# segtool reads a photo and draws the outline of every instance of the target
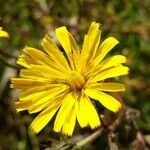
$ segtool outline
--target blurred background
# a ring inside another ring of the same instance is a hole
[[[119,45],[114,48],[110,54],[122,54],[126,56],[128,61],[127,64],[130,69],[130,73],[128,76],[121,79],[127,86],[127,90],[122,93],[123,100],[126,105],[133,108],[134,111],[129,112],[125,115],[123,120],[115,131],[115,134],[114,134],[118,149],[124,150],[132,149],[141,150],[139,145],[142,145],[143,150],[150,148],[150,84],[150,35],[150,0],[77,0],[7,0],[0,0],[0,26],[9,33],[9,39],[3,38],[0,39],[0,149],[22,150],[55,149],[61,149],[61,143],[69,141],[69,138],[55,133],[52,130],[52,125],[50,124],[42,131],[38,135],[34,135],[28,128],[36,114],[29,116],[27,111],[16,113],[13,102],[17,100],[17,95],[15,90],[9,89],[10,77],[17,76],[19,69],[15,64],[17,56],[18,56],[25,45],[31,46],[41,49],[40,43],[45,34],[50,35],[55,40],[55,36],[54,29],[65,24],[75,38],[80,46],[91,22],[94,21],[101,23],[102,35],[102,41],[109,36],[114,36],[120,41]],[[107,136],[104,134],[93,142],[86,145],[83,149],[95,150],[100,149],[107,150],[111,147]],[[79,141],[95,131],[88,129],[80,129],[77,125],[72,141]],[[107,115],[109,112],[103,112]]]

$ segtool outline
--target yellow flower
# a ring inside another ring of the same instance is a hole
[[[8,39],[9,35],[6,31],[5,32],[1,26],[0,29],[0,37],[7,37]]]
[[[92,22],[88,32],[85,36],[82,48],[79,48],[72,35],[68,31],[65,26],[56,29],[56,35],[64,51],[62,53],[60,50],[50,37],[46,35],[43,40],[42,43],[43,50],[39,50],[31,47],[25,47],[17,62],[17,63],[25,68],[20,70],[20,78],[11,78],[11,87],[21,89],[19,96],[19,101],[15,103],[17,111],[28,110],[30,114],[40,112],[40,113],[31,124],[30,128],[36,133],[40,132],[45,127],[55,114],[57,113],[54,124],[54,131],[63,133],[71,136],[75,127],[76,119],[82,128],[88,126],[89,126],[93,129],[101,125],[99,117],[92,101],[95,100],[101,103],[104,107],[116,113],[121,107],[120,102],[113,97],[104,92],[110,92],[125,91],[125,84],[109,82],[103,82],[110,78],[128,74],[128,67],[121,65],[126,62],[126,58],[121,55],[116,55],[105,60],[103,60],[104,56],[119,42],[113,37],[108,37],[105,41],[100,44],[101,31],[99,29],[99,23]]]

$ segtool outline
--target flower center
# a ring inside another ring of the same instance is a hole
[[[86,82],[84,78],[79,72],[73,71],[72,72],[70,76],[70,82],[69,82],[71,86],[74,90],[78,90],[78,91],[82,90],[82,89],[84,86]]]

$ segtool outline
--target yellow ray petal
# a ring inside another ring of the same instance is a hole
[[[3,27],[0,27],[0,37],[7,37],[8,39],[9,35],[6,31],[5,31],[1,28]]]
[[[36,113],[44,109],[48,106],[49,106],[49,105],[51,101],[49,99],[47,100],[44,99],[46,101],[42,101],[43,99],[41,99],[41,100],[34,103],[33,104],[32,100],[20,101],[16,102],[15,104],[17,112],[24,111],[25,110],[29,110],[27,111],[31,114],[32,113]]]
[[[68,31],[65,26],[63,26],[61,27],[56,29],[55,31],[59,41],[61,44],[66,54],[70,64],[71,68],[74,69],[74,63],[73,65],[72,55],[73,51],[77,48],[77,46],[75,42],[75,41],[72,36]]]
[[[21,66],[26,68],[30,68],[30,64],[35,64],[32,62],[33,63],[28,63],[32,61],[29,60],[29,62],[25,57],[24,59],[24,55],[23,55],[19,56],[19,57],[17,61],[17,64]]]
[[[100,91],[96,89],[92,89],[88,88],[86,89],[84,90],[86,91],[84,91],[86,95],[95,100],[97,100],[105,107],[110,110],[114,112],[117,112],[121,107],[121,103],[117,100],[111,96],[107,94],[104,94],[106,93]]]
[[[44,109],[50,105],[55,101],[57,100],[55,99],[59,99],[68,93],[66,92],[68,91],[60,92],[61,91],[57,92],[57,95],[52,93],[51,95],[51,93],[47,93],[47,95],[38,100],[33,103],[31,103],[33,104],[29,106],[31,107],[28,107],[28,110],[30,114],[32,113],[36,113]]]
[[[50,60],[49,56],[37,49],[32,48],[28,47],[25,47],[22,54],[19,57],[17,61],[17,65],[18,64],[22,66],[29,69],[31,68],[31,65],[35,65],[48,66],[48,67],[56,69],[62,71],[62,67],[60,70],[60,66],[57,65],[56,62],[54,62],[51,58]]]
[[[22,101],[31,101],[30,104],[32,104],[36,101],[40,99],[44,96],[47,95],[48,92],[52,90],[45,90],[44,88],[46,87],[42,86],[44,87],[35,87],[30,89],[24,90],[19,93],[19,100]],[[42,90],[44,89],[45,91]]]
[[[36,113],[44,109],[50,105],[52,104],[50,104],[53,100],[53,99],[57,98],[57,96],[55,97],[54,95],[50,94],[48,95],[47,95],[36,101],[33,103],[32,101],[32,106],[31,104],[28,108],[29,113],[31,114]]]
[[[91,82],[95,82],[103,80],[109,78],[120,76],[128,74],[129,68],[128,67],[120,66],[119,67],[111,68],[112,69],[107,69],[101,72],[97,75],[91,78],[90,81]]]
[[[23,111],[28,109],[32,104],[32,102],[30,101],[26,101],[20,102],[22,101],[18,101],[14,103],[16,104],[15,105],[17,112]]]
[[[86,50],[88,50],[88,43],[89,43],[88,39],[88,35],[85,35],[84,38],[84,40],[81,52],[81,59],[82,57],[80,64],[81,62],[81,68],[82,72],[85,72],[87,59],[87,54]]]
[[[113,66],[117,66],[119,64],[126,63],[126,57],[125,57],[122,55],[116,55],[112,57],[107,59],[99,64],[102,66],[101,70],[103,70]]]
[[[61,43],[61,44],[65,51],[68,56],[74,51],[77,51],[78,49],[78,47],[75,40],[71,34],[72,33],[68,32],[67,28],[64,26],[61,27],[56,29],[55,31],[60,43]]]
[[[28,111],[30,114],[37,113],[48,107],[50,104],[51,106],[52,97],[49,95],[45,97],[40,99],[41,100],[39,100],[28,107]],[[22,102],[21,100],[20,102]]]
[[[88,120],[88,122],[91,128],[93,129],[99,126],[100,126],[100,122],[99,117],[93,105],[88,97],[84,95],[83,98],[83,102],[86,108],[86,117]]]
[[[70,41],[69,34],[69,33],[65,26],[64,26],[57,28],[55,31],[58,39],[65,51],[68,57],[72,52],[71,45]]]
[[[18,64],[24,67],[29,68],[30,68],[30,65],[41,65],[44,66],[42,65],[46,66],[44,65],[51,67],[51,68],[55,68],[59,70],[60,70],[60,66],[58,66],[53,60],[52,61],[50,57],[41,51],[37,49],[31,47],[27,47],[27,45],[23,50],[23,54],[19,56],[18,61],[17,59],[17,64]],[[62,72],[62,67],[61,70]]]
[[[82,58],[81,57],[80,51],[75,51],[72,55],[73,62],[75,67],[75,71],[76,70],[81,73],[82,70],[81,65]]]
[[[31,65],[31,69],[30,67],[29,71],[35,70],[36,71],[42,72],[47,74],[47,77],[52,76],[50,75],[55,76],[53,75],[58,76],[64,76],[65,75],[64,71],[63,73],[61,69],[61,71],[53,67],[46,66],[36,65]]]
[[[22,53],[24,54],[22,54],[18,57],[17,64],[21,66],[26,68],[30,68],[31,63],[32,64],[36,64],[38,63],[29,56],[31,55],[29,55],[24,52]]]
[[[69,115],[70,111],[72,108],[75,102],[75,96],[74,98],[73,93],[68,93],[70,94],[67,94],[62,103],[62,105],[56,117],[54,125],[54,131],[59,132],[61,131],[63,125],[66,120],[66,117]]]
[[[92,83],[86,86],[92,89],[93,88],[98,90],[101,91],[115,92],[120,91],[125,91],[125,85],[120,83],[114,83],[110,82],[102,83],[104,82],[101,82],[97,83]]]
[[[97,48],[99,44],[100,40],[100,33],[101,31],[99,29],[100,24],[95,22],[92,22],[87,35],[88,37],[88,41],[87,45],[88,43],[88,48],[87,52],[93,48],[94,48],[93,51],[94,52]]]
[[[30,47],[26,46],[23,50],[23,52],[29,56],[30,56],[31,59],[35,62],[37,63],[35,64],[41,64],[50,65],[52,62],[48,56],[49,55],[47,55],[41,51],[37,49]]]
[[[29,78],[33,79],[37,80],[35,79],[40,80],[47,80],[47,82],[50,81],[51,77],[50,79],[50,75],[49,75],[45,72],[41,72],[40,70],[36,71],[38,70],[35,70],[31,69],[33,70],[29,69],[31,70],[26,69],[22,69],[20,72],[20,77],[25,78]]]
[[[69,112],[67,118],[66,116],[66,121],[64,123],[62,130],[63,133],[69,136],[71,136],[74,130],[75,125],[76,121],[76,117],[75,104],[70,111],[70,114]]]
[[[103,61],[99,64],[92,70],[90,68],[89,72],[86,72],[90,75],[95,74],[99,74],[100,71],[111,67],[118,66],[119,64],[126,63],[126,57],[125,57],[122,55],[116,55],[114,56],[109,58]]]
[[[65,68],[70,70],[70,68],[66,59],[62,52],[61,52],[57,46],[50,37],[46,35],[42,41],[42,45],[45,51],[46,51],[53,61],[57,63],[57,66],[58,64],[61,68]]]
[[[96,24],[92,23],[94,25],[91,25],[91,29],[90,27],[88,34],[89,38],[89,48],[88,57],[87,60],[89,64],[90,62],[93,58],[95,55],[100,42],[101,31],[99,29],[99,23],[94,23]]]
[[[63,90],[59,86],[59,88],[52,89],[44,92],[39,92],[41,91],[34,93],[35,87],[33,90],[32,88],[33,93],[29,94],[28,97],[23,97],[28,93],[32,91],[30,90],[29,92],[29,90],[27,91],[21,92],[20,97],[21,101],[17,102],[16,103],[16,107],[17,111],[19,111],[28,110],[30,114],[32,113],[36,113],[44,109],[48,106],[56,99],[58,99],[58,98],[63,96],[63,95],[67,94],[67,91]]]
[[[73,52],[76,51],[80,50],[79,49],[77,44],[74,38],[70,32],[67,33],[69,33],[69,37],[71,46]]]
[[[82,95],[78,101],[76,103],[77,121],[78,119],[79,124],[82,128],[88,125],[92,126],[90,127],[93,128],[97,128],[95,127],[100,126],[100,121],[97,113],[93,105],[89,99],[89,98],[84,95]]]
[[[46,85],[44,86],[31,88],[20,92],[19,97],[20,100],[22,101],[31,100],[33,104],[36,100],[37,101],[43,98],[48,96],[50,98],[48,99],[55,97],[60,94],[65,92],[68,91],[68,87],[67,85],[63,85],[59,86],[61,84],[59,84],[55,87],[51,87],[51,85]]]
[[[88,124],[88,116],[86,110],[87,112],[87,108],[86,108],[84,103],[83,96],[81,96],[76,102],[76,107],[77,119],[79,123],[79,124],[82,128],[87,126]]]
[[[91,63],[91,66],[89,66],[90,69],[92,65],[92,67],[98,66],[96,65],[99,64],[106,55],[115,45],[119,43],[114,37],[110,37],[108,38],[101,44],[96,53],[95,57]]]
[[[23,64],[25,63],[29,63],[26,65],[39,65],[44,66],[42,65],[46,66],[45,65],[49,67],[54,68],[58,70],[60,70],[62,71],[63,69],[61,65],[61,70],[59,65],[58,67],[58,64],[53,61],[50,57],[43,52],[37,49],[31,47],[27,47],[27,45],[23,50],[23,52],[24,54],[20,56],[17,62],[17,64],[21,64],[21,66],[23,62]],[[29,68],[31,67],[26,67]]]
[[[57,111],[60,106],[61,102],[62,101],[56,101],[52,104],[37,116],[34,120],[30,126],[30,129],[34,130],[33,131],[33,132],[38,133],[45,127],[52,118]]]
[[[31,88],[36,86],[40,86],[45,84],[48,82],[45,80],[37,80],[26,78],[11,78],[11,83],[10,87],[12,88],[25,89]]]
[[[60,71],[54,68],[48,67],[49,66],[34,65],[30,65],[30,69],[22,69],[20,72],[20,77],[29,78],[37,79],[36,78],[47,80],[50,81],[50,80],[65,79],[67,74],[65,74],[65,72]]]
[[[88,63],[92,60],[95,55],[97,49],[100,41],[100,37],[101,31],[99,29],[99,24],[94,22],[92,22],[87,35],[85,35],[85,36],[82,49],[81,54],[82,60],[81,65],[82,63],[82,70],[85,70],[85,65],[86,67]]]

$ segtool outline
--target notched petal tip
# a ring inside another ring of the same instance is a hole
[[[23,49],[23,52],[27,52],[27,49],[30,48],[30,47],[26,45]]]
[[[62,130],[61,133],[61,134],[71,137],[73,133],[70,133]]]
[[[100,123],[94,126],[90,128],[93,130],[96,129],[102,125]]]
[[[116,113],[119,111],[120,111],[121,107],[122,109],[122,105],[119,101],[117,102],[119,102],[117,107],[116,105],[116,110],[115,108],[113,112]]]

